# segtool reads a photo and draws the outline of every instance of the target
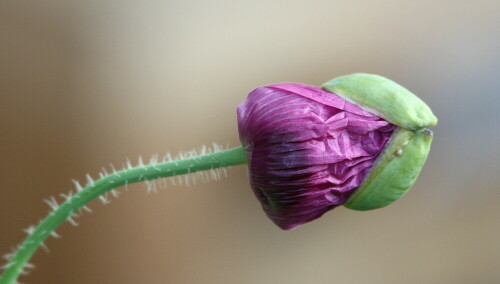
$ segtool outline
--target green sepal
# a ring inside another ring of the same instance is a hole
[[[358,73],[339,77],[329,81],[322,85],[322,88],[336,94],[363,109],[383,118],[388,121],[402,128],[416,130],[428,128],[437,124],[437,119],[434,115],[431,110],[422,100],[405,88],[391,80],[378,75]]]
[[[346,207],[350,209],[363,211],[375,209],[387,206],[401,197],[410,189],[416,180],[424,164],[429,152],[432,139],[432,132],[428,129],[416,131],[399,128],[396,129],[386,147],[380,155],[360,187],[358,188],[344,205]]]

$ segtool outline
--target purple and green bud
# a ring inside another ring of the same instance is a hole
[[[290,229],[318,218],[328,211],[340,205],[357,210],[368,210],[386,206],[401,197],[414,183],[426,159],[432,137],[429,130],[421,130],[436,124],[437,120],[424,102],[403,87],[383,77],[365,74],[354,74],[333,79],[323,85],[323,89],[307,85],[291,83],[277,84],[260,87],[251,92],[243,103],[238,106],[238,123],[240,138],[247,155],[251,187],[267,215],[282,229]]]

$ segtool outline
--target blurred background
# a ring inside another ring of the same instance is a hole
[[[245,166],[234,167],[223,181],[184,187],[171,187],[150,195],[143,184],[135,185],[105,207],[98,201],[90,205],[94,212],[78,218],[78,228],[65,223],[57,232],[63,237],[46,241],[51,252],[38,251],[31,261],[37,268],[20,282],[29,283],[366,283],[500,283],[500,150],[499,86],[500,72],[499,1],[407,1],[395,0],[373,1],[152,1],[44,1],[3,0],[0,5],[0,253],[7,253],[25,237],[23,229],[38,222],[49,210],[43,199],[71,190],[71,178],[83,181],[86,173],[96,176],[102,166],[122,164],[128,158],[185,150],[214,142],[238,147],[235,108],[254,87],[275,82],[300,82],[317,86],[334,77],[355,72],[377,73],[401,83],[425,100],[439,118],[431,154],[415,187],[401,200],[386,208],[366,213],[337,208],[316,221],[287,232],[279,230],[263,213],[249,186]]]

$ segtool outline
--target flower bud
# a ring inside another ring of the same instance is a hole
[[[245,101],[238,106],[238,127],[241,141],[247,153],[250,181],[252,188],[268,217],[283,229],[290,229],[318,218],[338,205],[357,210],[368,210],[386,206],[401,197],[414,183],[428,155],[433,133],[423,128],[437,124],[437,119],[425,103],[403,87],[383,77],[366,74],[354,74],[334,79],[324,84],[323,89],[296,83],[276,84],[257,88],[250,93]]]

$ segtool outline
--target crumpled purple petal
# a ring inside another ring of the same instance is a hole
[[[241,143],[245,147],[248,157],[250,182],[253,190],[269,218],[281,228],[287,230],[318,218],[331,209],[346,202],[354,190],[359,186],[388,141],[396,126],[348,102],[336,95],[316,87],[293,83],[284,83],[260,87],[252,91],[244,102],[238,106],[238,125]]]

